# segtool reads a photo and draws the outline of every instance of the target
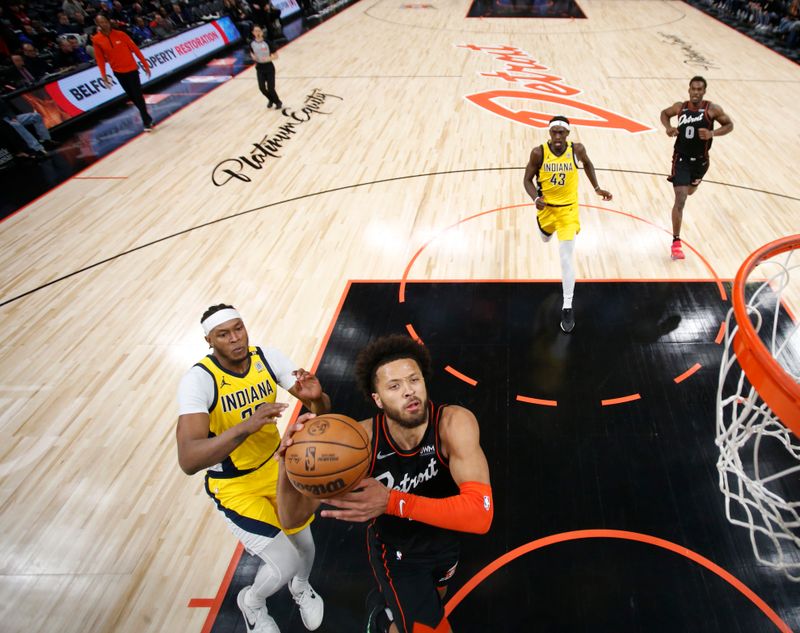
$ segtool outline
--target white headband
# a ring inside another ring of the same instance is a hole
[[[231,308],[228,308],[217,311],[211,315],[201,323],[206,337],[213,329],[221,324],[234,319],[241,319],[241,316],[237,310]]]
[[[559,120],[549,122],[548,129],[551,129],[556,126],[565,128],[568,132],[570,130],[570,126],[567,122]]]

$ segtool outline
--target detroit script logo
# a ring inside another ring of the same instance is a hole
[[[538,128],[545,128],[552,117],[558,114],[564,114],[565,108],[584,112],[589,116],[584,118],[568,113],[571,124],[579,126],[620,129],[633,134],[653,129],[624,116],[588,103],[575,97],[583,91],[563,83],[564,78],[554,73],[547,67],[539,63],[526,52],[513,46],[482,46],[470,44],[462,44],[457,47],[488,54],[505,63],[503,70],[491,73],[481,73],[481,76],[496,78],[513,85],[512,89],[495,89],[464,96],[467,100],[492,113],[522,124]],[[529,103],[528,108],[515,110],[503,102],[525,100]]]

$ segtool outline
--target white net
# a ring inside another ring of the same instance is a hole
[[[720,489],[724,496],[727,519],[733,524],[748,529],[754,554],[761,564],[780,570],[793,581],[800,582],[800,440],[773,412],[749,381],[736,356],[732,342],[739,328],[732,308],[726,318],[724,347],[717,398],[716,443],[721,453],[717,463]],[[797,249],[764,261],[751,272],[750,278],[767,279],[762,283],[745,283],[745,294],[748,316],[761,341],[789,377],[800,384],[800,322],[793,321],[786,307],[797,306],[798,280],[792,285],[792,271],[800,265],[791,261]],[[800,420],[783,420],[798,428]],[[795,280],[800,279],[800,271],[796,271]]]

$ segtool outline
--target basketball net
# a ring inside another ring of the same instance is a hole
[[[800,236],[783,239],[782,249],[765,247],[751,255],[739,271],[736,281],[742,291],[738,298],[734,287],[734,307],[728,312],[717,396],[716,442],[721,452],[717,463],[720,489],[725,498],[726,515],[731,524],[748,529],[754,554],[761,564],[780,570],[791,580],[800,582],[800,401],[793,400],[800,391],[800,323],[791,321],[786,312],[787,300],[795,301],[800,290],[800,283],[791,284],[791,272],[800,280],[799,262],[792,263],[792,256],[800,260]],[[778,364],[760,365],[751,352],[760,345]],[[776,386],[790,393],[788,402],[773,398]],[[756,268],[763,283],[747,283],[747,279]],[[780,409],[784,419],[779,418],[772,408]],[[740,301],[737,321],[736,300]],[[748,323],[741,322],[745,313]],[[762,396],[773,402],[772,407]]]

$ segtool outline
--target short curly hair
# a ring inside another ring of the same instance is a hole
[[[207,319],[211,315],[223,309],[235,309],[234,306],[226,304],[217,304],[211,306],[205,311],[200,319],[201,323]]]
[[[371,394],[375,392],[375,383],[377,370],[382,366],[393,361],[407,358],[415,361],[419,367],[426,382],[430,379],[431,371],[431,357],[429,351],[423,344],[403,335],[388,335],[375,340],[360,351],[355,361],[355,372],[358,385],[368,401],[372,401]]]

